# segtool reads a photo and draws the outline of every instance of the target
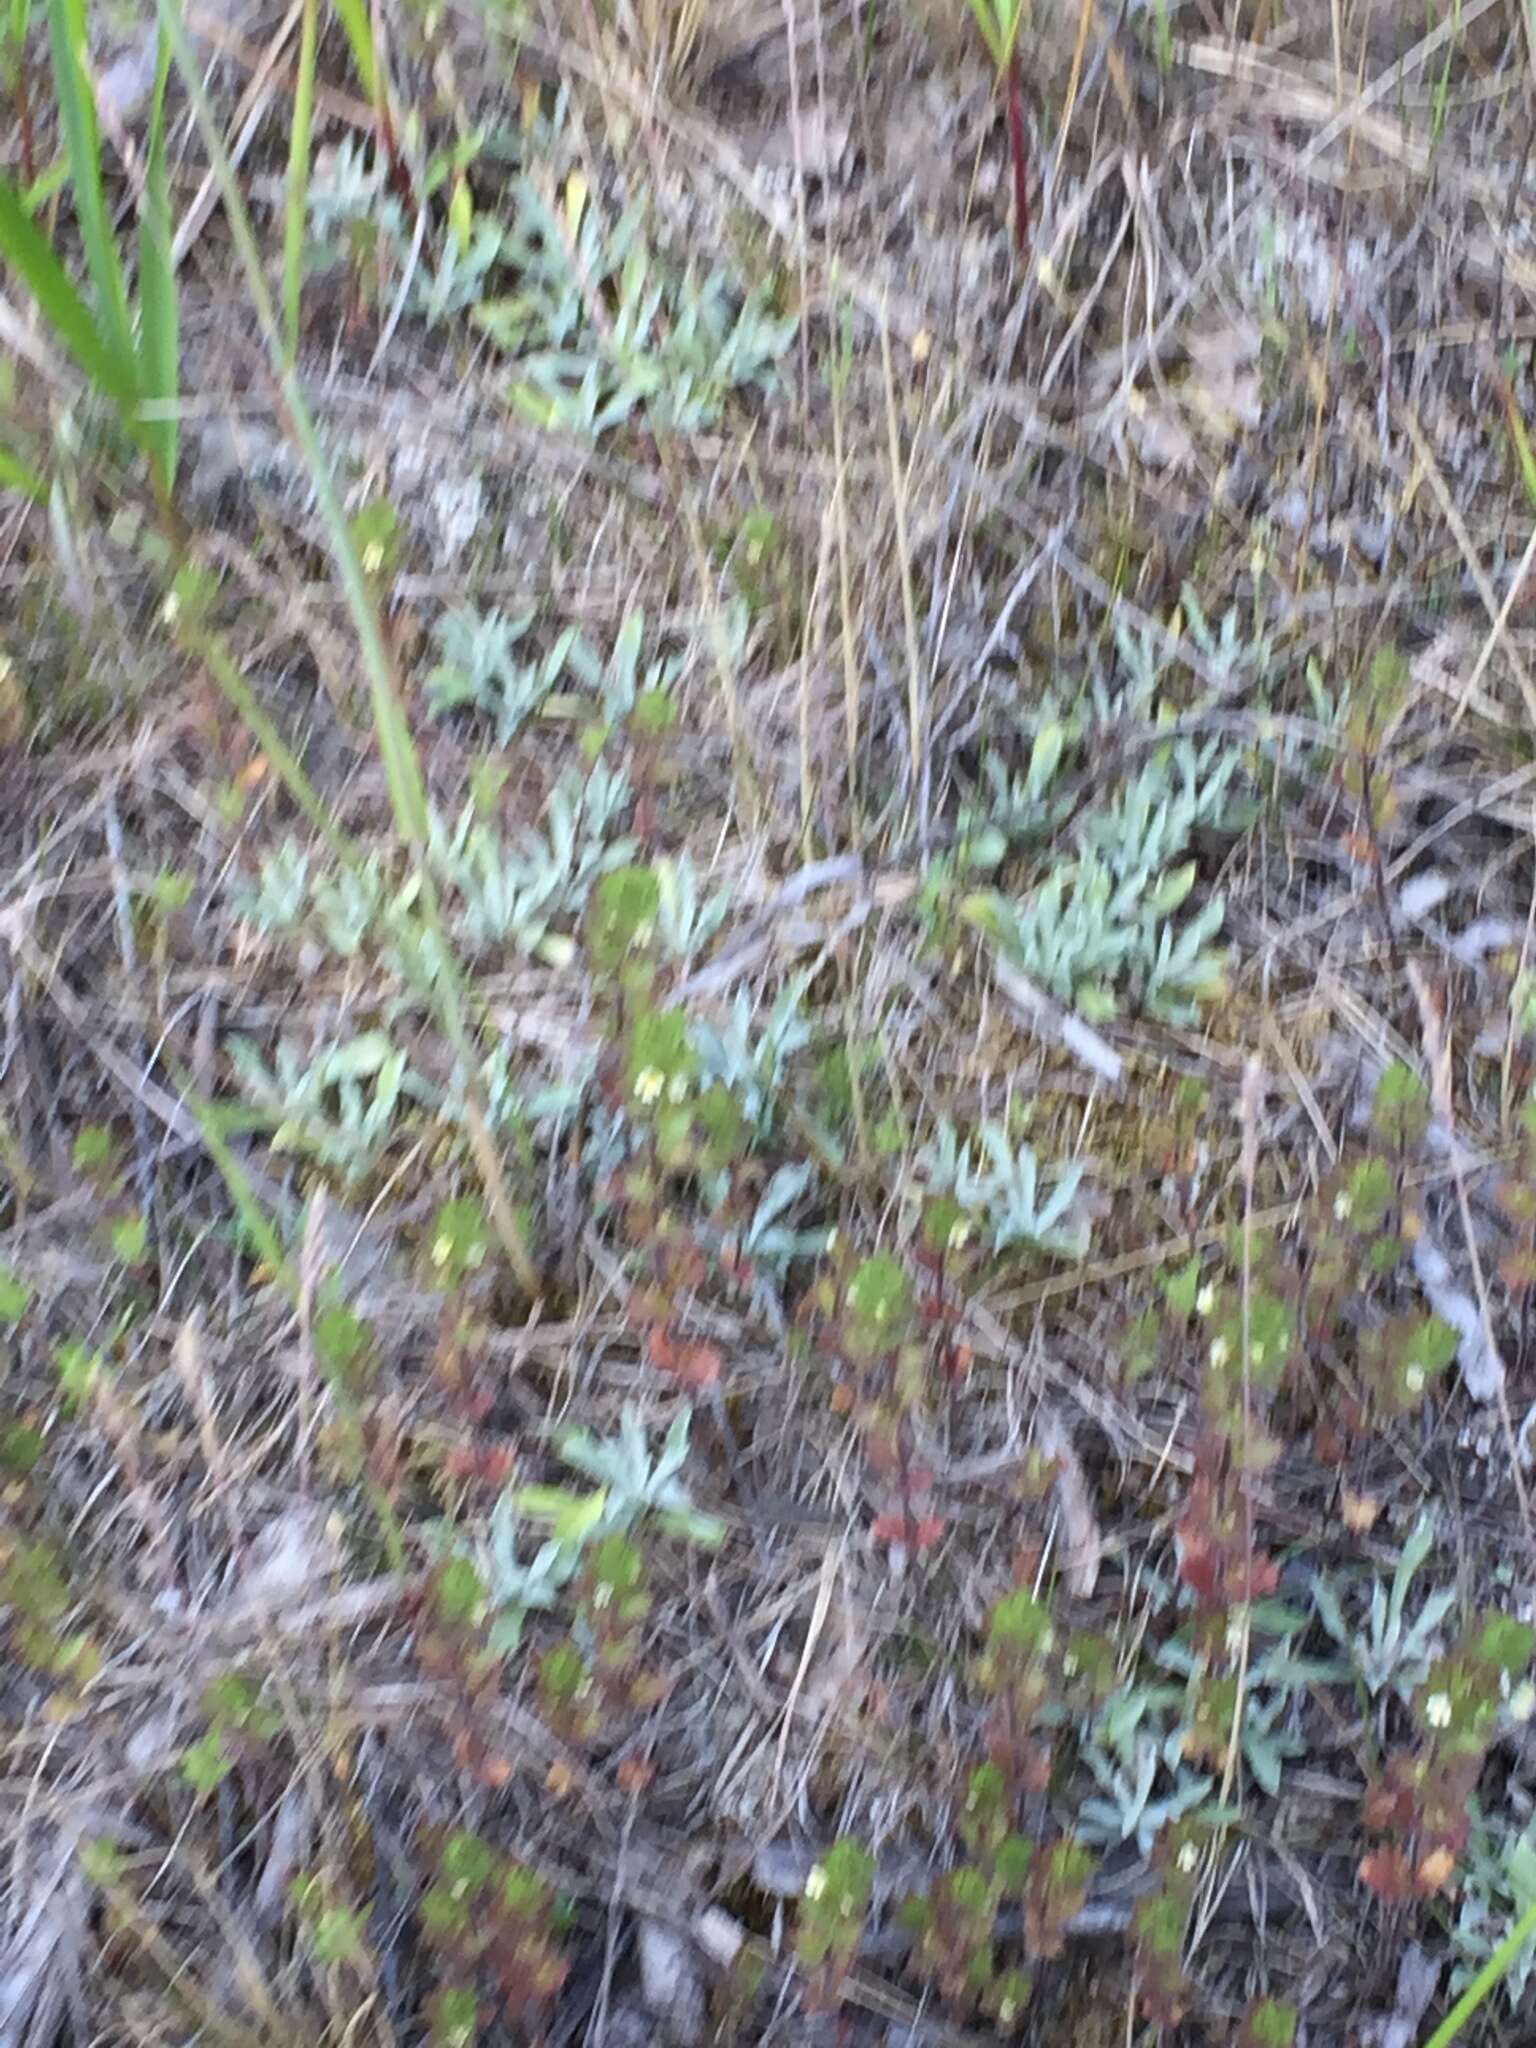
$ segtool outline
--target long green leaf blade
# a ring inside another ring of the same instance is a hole
[[[92,383],[113,399],[128,417],[135,413],[139,394],[131,356],[125,358],[108,346],[88,305],[74,285],[61,262],[30,217],[17,189],[0,175],[0,253],[27,286],[57,338]]]
[[[96,311],[103,345],[121,366],[120,379],[131,389],[137,388],[137,365],[122,266],[107,207],[98,126],[89,68],[89,47],[85,0],[49,0],[49,18],[57,96],[71,172],[77,216],[96,299]]]
[[[335,0],[335,10],[346,34],[366,97],[373,104],[377,104],[378,73],[368,0]]]
[[[296,361],[299,338],[313,112],[317,30],[317,0],[304,0],[300,49],[287,180],[283,265],[283,330],[288,364]]]
[[[155,91],[150,118],[139,256],[140,336],[140,378],[144,399],[156,402],[164,415],[145,422],[144,437],[167,494],[174,488],[178,457],[179,425],[175,407],[179,392],[179,315],[173,246],[167,155],[166,91],[173,54],[162,30]]]

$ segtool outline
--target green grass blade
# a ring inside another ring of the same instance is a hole
[[[90,77],[88,28],[84,0],[49,0],[49,19],[59,111],[69,160],[76,212],[96,300],[96,311],[102,342],[121,369],[119,383],[137,389],[137,365],[122,264],[108,211],[94,98]]]
[[[254,695],[237,666],[213,635],[195,630],[187,635],[187,643],[206,666],[254,735],[272,767],[340,865],[357,872],[362,866],[361,853],[334,823],[308,775]]]
[[[368,0],[335,0],[335,11],[346,35],[365,94],[371,104],[377,104],[378,70]]]
[[[185,1077],[178,1077],[181,1099],[198,1122],[205,1145],[227,1187],[237,1213],[251,1243],[276,1282],[291,1302],[299,1300],[299,1280],[284,1250],[276,1228],[266,1214],[252,1182],[225,1136],[225,1114],[218,1105],[202,1100]]]
[[[393,810],[401,832],[414,853],[424,852],[429,828],[425,782],[395,681],[380,618],[303,390],[284,357],[282,336],[255,233],[190,47],[177,0],[158,0],[161,18],[197,116],[267,346],[297,440],[316,493],[317,506],[328,535],[339,576],[357,634]]]
[[[1507,1936],[1479,1970],[1426,2042],[1423,2048],[1450,2048],[1470,2020],[1515,1962],[1525,1944],[1536,1934],[1536,1902],[1527,1907]]]
[[[60,343],[65,347],[91,383],[114,400],[127,419],[134,419],[139,395],[131,354],[126,358],[108,345],[89,306],[75,287],[63,265],[32,220],[17,189],[0,176],[0,254],[25,283]]]
[[[522,1224],[509,1200],[499,1156],[474,1093],[480,1059],[465,993],[443,917],[434,872],[426,857],[429,815],[425,780],[397,684],[378,611],[299,377],[285,358],[283,337],[250,217],[187,36],[178,0],[156,0],[199,126],[294,436],[303,456],[357,636],[362,665],[368,679],[373,718],[397,827],[414,860],[420,884],[419,912],[435,943],[443,967],[432,992],[443,1027],[466,1080],[466,1125],[493,1221],[521,1288],[534,1300],[543,1292]]]
[[[299,58],[287,179],[283,266],[283,328],[288,364],[296,361],[299,339],[313,116],[318,0],[304,0]]]
[[[35,218],[52,199],[63,190],[68,181],[68,166],[62,154],[39,174],[33,183],[25,188],[22,196],[24,205],[29,217]]]
[[[0,488],[17,491],[36,502],[43,502],[47,496],[47,487],[42,478],[9,449],[0,445]]]
[[[171,49],[162,32],[155,92],[150,116],[139,258],[140,336],[140,382],[144,398],[165,409],[164,415],[145,422],[144,439],[160,472],[160,485],[167,495],[174,489],[178,455],[179,424],[174,407],[179,394],[179,325],[167,158],[166,88],[171,64]]]

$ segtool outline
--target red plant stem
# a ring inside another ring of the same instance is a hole
[[[1015,214],[1014,219],[1016,248],[1021,259],[1028,255],[1030,228],[1028,188],[1028,158],[1019,57],[1016,52],[1010,56],[1008,66],[1008,119],[1013,177]]]
[[[36,180],[34,129],[24,53],[18,53],[15,87],[23,176],[26,185],[31,186]]]

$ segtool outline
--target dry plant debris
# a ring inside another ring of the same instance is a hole
[[[401,2044],[1102,2042],[1416,2048],[1535,1908],[1536,900],[1531,16],[1516,0],[1435,6],[859,4],[209,8],[97,19],[81,0],[17,0],[0,36],[0,1134],[0,2042]],[[1530,1940],[1435,2044],[1536,2032]]]

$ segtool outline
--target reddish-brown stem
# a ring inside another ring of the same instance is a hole
[[[25,184],[30,187],[36,178],[34,131],[24,54],[18,51],[15,88],[23,176]]]
[[[1021,259],[1028,255],[1030,227],[1028,188],[1028,158],[1019,57],[1015,53],[1010,56],[1008,66],[1008,119],[1014,191],[1014,219],[1016,248]]]

